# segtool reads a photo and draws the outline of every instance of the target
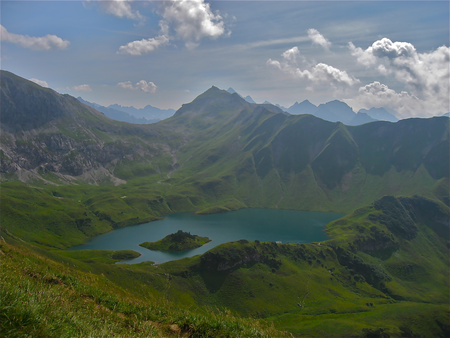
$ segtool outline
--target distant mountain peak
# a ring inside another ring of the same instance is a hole
[[[300,114],[314,114],[318,107],[313,104],[308,100],[305,100],[300,103],[296,102],[290,107],[286,110],[291,114],[297,115]]]
[[[246,95],[248,96],[244,97],[238,93],[231,87],[230,86],[227,90],[227,92],[231,94],[235,94],[235,93],[245,100],[250,103],[257,103],[250,97],[252,96]]]
[[[366,109],[361,109],[360,108],[359,113],[364,113],[374,119],[388,121],[393,122],[397,122],[398,120],[399,119],[385,109],[384,107],[376,108],[373,107],[368,110]]]

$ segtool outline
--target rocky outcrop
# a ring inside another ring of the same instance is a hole
[[[202,256],[200,262],[200,268],[211,271],[227,271],[238,268],[247,264],[264,263],[272,267],[277,268],[281,265],[281,262],[266,254],[259,251],[256,247],[243,245],[227,247],[222,247],[218,250],[214,251],[209,251]],[[240,244],[245,244],[248,241],[242,240]]]
[[[118,123],[109,119],[96,110],[81,103],[70,95],[61,95],[50,89],[41,87],[34,83],[18,77],[8,72],[1,71],[1,112],[0,174],[15,174],[20,180],[35,179],[43,179],[42,175],[50,173],[69,181],[74,179],[94,183],[108,177],[116,184],[124,181],[115,176],[115,169],[124,161],[151,164],[153,158],[166,152],[170,153],[170,147],[163,141],[165,151],[156,150],[159,141],[158,132],[146,126]]]

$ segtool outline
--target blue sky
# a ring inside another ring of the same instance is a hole
[[[225,89],[231,87],[244,96],[249,95],[257,102],[269,101],[288,107],[307,98],[316,105],[336,99],[345,101],[355,109],[385,106],[395,110],[402,117],[441,115],[449,111],[449,1],[373,1],[314,1],[167,1],[1,1],[1,68],[64,93],[68,93],[106,106],[115,103],[140,107],[150,104],[157,107],[177,109],[213,85]]]

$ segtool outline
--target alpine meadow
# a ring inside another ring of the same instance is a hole
[[[210,1],[198,0],[49,2],[1,1],[0,142],[0,337],[450,337],[450,232],[449,5],[447,1],[409,2]]]

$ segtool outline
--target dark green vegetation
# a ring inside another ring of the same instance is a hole
[[[139,245],[150,250],[155,250],[171,252],[182,251],[194,249],[199,247],[211,241],[208,237],[202,237],[185,232],[180,229],[177,233],[171,234],[158,241],[154,242],[144,242]]]
[[[265,336],[284,335],[247,317],[269,318],[277,328],[299,335],[322,336],[414,336],[449,336],[449,118],[411,119],[396,122],[375,122],[353,127],[325,121],[310,115],[293,116],[283,113],[276,106],[251,104],[239,97],[213,87],[177,111],[173,117],[153,125],[135,125],[113,121],[67,95],[61,95],[1,70],[1,233],[4,239],[1,249],[0,330],[11,336],[111,336],[111,332],[124,336]],[[201,213],[224,212],[248,207],[255,207],[344,212],[348,216],[327,225],[328,242],[307,244],[282,244],[241,241],[223,244],[202,255],[158,265],[143,263],[125,267],[112,264],[129,256],[102,251],[77,252],[59,250],[82,243],[89,238],[116,228],[153,220],[171,212],[194,211]]]

